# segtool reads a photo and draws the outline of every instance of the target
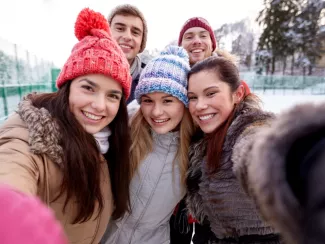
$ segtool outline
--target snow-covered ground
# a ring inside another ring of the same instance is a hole
[[[268,111],[275,112],[273,113],[278,113],[291,107],[297,104],[309,102],[318,103],[324,102],[325,105],[325,94],[323,95],[298,94],[286,93],[288,94],[281,94],[281,92],[273,94],[273,92],[269,91],[271,92],[264,93],[260,91],[255,91],[254,93],[258,95],[261,99],[263,103],[263,108]]]

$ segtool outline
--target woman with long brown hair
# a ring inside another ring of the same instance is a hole
[[[125,102],[129,95],[131,79],[128,63],[122,51],[111,37],[108,23],[103,15],[88,9],[84,9],[79,13],[75,26],[75,34],[79,41],[74,47],[56,82],[59,89],[56,93],[40,94],[31,94],[21,101],[15,114],[8,118],[0,130],[0,182],[9,185],[14,189],[24,194],[37,196],[54,211],[56,217],[62,225],[70,243],[86,244],[99,243],[110,219],[121,217],[129,208],[129,154],[130,142],[127,111]]]
[[[194,236],[192,243],[280,243],[279,237],[274,229],[264,222],[253,199],[246,192],[251,186],[246,184],[247,173],[246,164],[250,161],[252,144],[257,140],[257,132],[268,126],[274,115],[260,110],[259,99],[252,93],[248,94],[240,81],[238,70],[234,63],[224,58],[213,56],[195,64],[189,73],[189,85],[188,89],[189,109],[194,122],[200,127],[200,133],[194,140],[191,146],[189,168],[187,175],[187,192],[186,203],[190,214],[202,224],[211,228],[202,236]]]

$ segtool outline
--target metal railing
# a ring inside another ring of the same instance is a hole
[[[41,59],[24,49],[15,44],[6,41],[0,38],[0,113],[0,123],[2,123],[11,113],[15,111],[19,102],[23,97],[25,95],[32,92],[51,92],[56,90],[54,82],[56,78],[58,70],[54,68],[53,63]]]

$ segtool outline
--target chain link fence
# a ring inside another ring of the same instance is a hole
[[[18,46],[0,38],[0,124],[6,119],[8,115],[15,111],[17,105],[23,96],[31,92],[51,92],[55,90],[55,84],[53,80],[57,75],[53,63],[47,61],[39,58],[28,51]]]

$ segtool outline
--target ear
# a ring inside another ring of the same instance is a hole
[[[238,104],[243,98],[245,94],[245,89],[243,85],[241,84],[233,94],[232,97],[233,95],[233,100],[235,104]]]

